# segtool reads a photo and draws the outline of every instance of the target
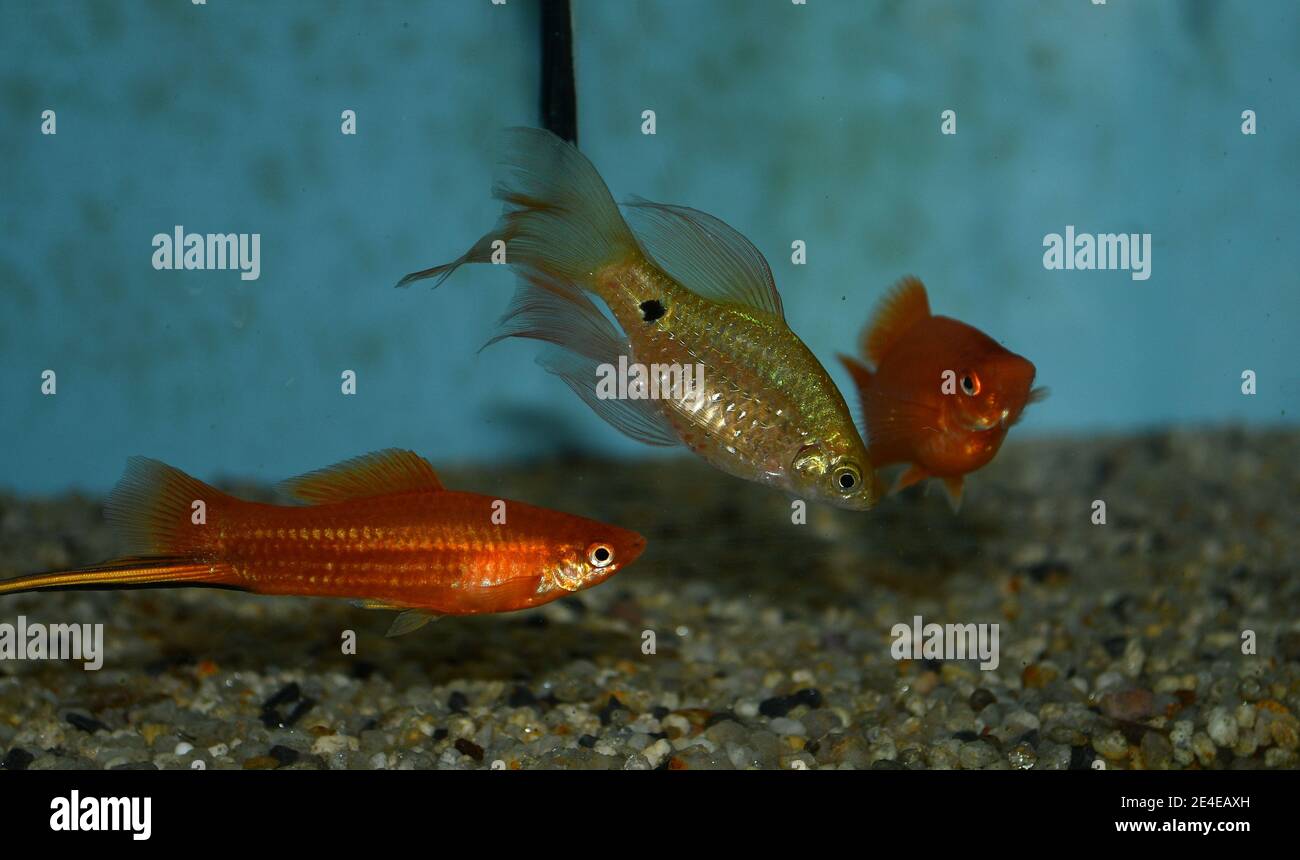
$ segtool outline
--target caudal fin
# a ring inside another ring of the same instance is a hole
[[[90,566],[63,571],[22,576],[0,582],[0,595],[51,589],[83,589],[88,590],[142,587],[196,586],[203,585],[233,587],[234,583],[229,580],[231,572],[227,566],[183,558],[151,557],[128,557]]]
[[[131,556],[76,569],[31,575],[0,581],[0,594],[46,589],[152,587],[175,585],[231,585],[231,570],[214,556],[220,520],[239,502],[232,497],[161,462],[141,457],[130,458],[126,472],[106,501],[105,515],[131,551]]]
[[[533,274],[587,286],[595,272],[640,248],[595,167],[575,148],[549,132],[530,128],[512,128],[504,132],[499,167],[493,186],[493,195],[505,202],[505,212],[495,228],[455,261],[409,274],[398,283],[399,288],[421,279],[436,277],[435,287],[463,264],[491,262],[496,241],[504,241],[505,262],[526,275]]]

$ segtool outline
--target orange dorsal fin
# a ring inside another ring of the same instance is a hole
[[[232,497],[162,462],[144,457],[131,457],[124,474],[105,502],[105,516],[134,555],[187,555],[204,547],[212,529],[209,524],[217,521],[219,512],[235,501]]]
[[[386,449],[381,451],[357,457],[286,481],[281,485],[283,490],[297,499],[310,504],[325,504],[398,493],[435,492],[443,489],[431,465],[423,458],[413,452],[399,449]]]
[[[925,288],[920,280],[912,276],[906,276],[894,285],[886,296],[880,301],[860,338],[860,352],[878,368],[884,356],[911,326],[931,315]]]

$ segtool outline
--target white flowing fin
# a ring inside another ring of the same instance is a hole
[[[509,337],[519,337],[543,340],[599,362],[616,361],[619,354],[628,355],[630,350],[626,337],[580,288],[573,284],[536,274],[522,277],[508,310],[500,319],[497,333],[483,345],[482,349]]]
[[[559,377],[599,416],[616,429],[634,439],[651,445],[668,447],[680,444],[677,434],[659,408],[657,401],[650,399],[601,398],[597,392],[597,382],[600,374],[598,364],[611,364],[617,368],[617,355],[602,359],[574,352],[551,349],[538,358],[538,364]]]
[[[641,251],[597,170],[581,152],[552,133],[540,129],[514,128],[504,131],[498,147],[501,154],[493,185],[493,195],[504,202],[504,215],[493,230],[480,238],[465,254],[451,262],[408,274],[397,285],[405,286],[419,279],[436,278],[435,287],[463,264],[491,262],[497,240],[505,243],[506,262],[524,273],[538,273],[588,286],[591,273],[610,263],[634,257]]]
[[[625,205],[634,231],[644,250],[670,275],[684,287],[701,296],[715,301],[746,306],[783,318],[783,308],[770,268],[761,253],[748,239],[718,218],[688,207],[656,203],[634,196]]]

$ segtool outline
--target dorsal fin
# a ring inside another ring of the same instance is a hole
[[[912,276],[906,276],[894,285],[889,292],[878,304],[868,324],[863,330],[860,340],[860,351],[878,369],[882,359],[889,350],[911,326],[931,315],[925,288],[920,280]]]
[[[185,555],[202,546],[209,533],[209,529],[195,528],[192,519],[195,501],[204,501],[206,518],[215,521],[234,499],[228,495],[162,462],[144,457],[131,457],[124,475],[106,501],[105,516],[129,547],[129,553],[141,555]]]
[[[688,207],[655,203],[635,196],[625,203],[635,234],[650,257],[683,286],[702,297],[715,301],[743,305],[783,318],[782,304],[767,262],[755,246],[740,233],[716,217]]]
[[[431,465],[424,459],[413,452],[399,449],[387,449],[361,456],[285,481],[281,486],[284,491],[302,501],[312,504],[333,503],[395,493],[424,492],[435,492],[443,489]]]

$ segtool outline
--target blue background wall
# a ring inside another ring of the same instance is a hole
[[[476,355],[508,301],[514,280],[500,269],[466,269],[439,291],[392,289],[399,275],[456,256],[497,217],[488,192],[495,129],[536,122],[536,9],[524,2],[353,3],[298,0],[45,3],[3,0],[0,5],[0,485],[26,491],[109,487],[129,454],[148,453],[195,472],[276,479],[383,446],[411,446],[438,462],[543,457],[567,448],[635,456],[654,453],[617,435],[532,362],[535,345],[508,342]],[[847,387],[833,354],[849,350],[879,293],[909,271],[927,281],[935,310],[970,321],[1036,362],[1053,398],[1033,408],[1018,433],[1089,432],[1175,423],[1294,421],[1300,399],[1296,234],[1300,229],[1300,5],[1288,0],[1152,2],[829,2],[575,2],[582,144],[619,198],[632,193],[706,209],[733,224],[769,255],[793,327]],[[1152,232],[1152,278],[1137,283],[1125,272],[1045,272],[1041,240],[1069,224],[1088,232]],[[260,232],[262,278],[246,283],[234,272],[154,271],[150,238],[179,224],[197,232]],[[958,135],[939,135],[940,111],[957,110]],[[1240,395],[1242,369],[1259,373],[1259,395]],[[340,111],[357,110],[359,134],[340,135]],[[40,372],[58,371],[58,395],[40,396]],[[340,395],[340,372],[357,370],[359,394]],[[58,135],[40,135],[40,112],[57,110]],[[808,265],[790,264],[791,240],[808,242]],[[1259,134],[1241,135],[1240,113],[1258,111]],[[640,134],[642,110],[657,111],[658,135]]]

